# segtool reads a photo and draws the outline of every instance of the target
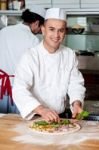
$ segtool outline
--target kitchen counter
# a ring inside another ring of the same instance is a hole
[[[79,64],[78,62],[78,68],[84,70],[91,70],[96,72],[97,70],[99,73],[99,56],[84,56],[78,55],[80,56],[77,56]]]
[[[85,81],[86,93],[85,98],[86,100],[90,99],[92,100],[99,99],[99,89],[98,91],[99,87],[99,56],[79,56],[81,55],[77,56],[78,60],[78,67],[79,69],[82,73]]]
[[[91,69],[78,69],[84,74],[90,74],[95,75],[99,75],[99,70]]]
[[[90,112],[92,114],[99,114],[99,100],[85,100],[84,103],[84,110],[86,110]]]
[[[54,135],[35,133],[34,135],[29,129],[28,124],[29,126],[29,121],[26,121],[22,119],[19,115],[12,114],[8,114],[4,115],[0,114],[0,150],[42,150],[94,150],[99,150],[99,122],[95,121],[79,121],[81,128],[80,130],[74,133],[58,135]]]

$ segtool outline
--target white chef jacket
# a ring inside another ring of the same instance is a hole
[[[41,104],[52,109],[56,110],[58,114],[62,113],[65,109],[66,94],[68,93],[68,94],[70,98],[70,104],[71,104],[76,100],[80,100],[83,104],[83,101],[85,94],[84,80],[80,72],[78,71],[77,66],[77,61],[75,55],[75,54],[71,49],[61,45],[59,49],[54,53],[50,53],[44,48],[43,43],[42,41],[39,45],[34,48],[33,48],[24,55],[17,69],[16,74],[13,90],[13,94],[14,100],[17,106],[18,107],[23,118],[26,118],[28,115],[30,118],[34,115],[33,110]],[[31,113],[31,117],[29,115]]]
[[[0,69],[1,69],[10,75],[14,74],[16,66],[18,63],[21,57],[25,51],[38,44],[39,42],[38,38],[33,34],[28,26],[21,23],[18,24],[6,27],[1,30],[0,31]]]

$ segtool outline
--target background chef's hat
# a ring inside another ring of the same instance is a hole
[[[45,18],[45,14],[46,12],[44,8],[40,6],[36,5],[32,5],[30,9],[29,7],[30,12],[36,13],[37,14],[43,17],[44,18]]]
[[[45,20],[50,19],[57,19],[66,21],[66,13],[63,9],[59,8],[51,8],[46,11]]]

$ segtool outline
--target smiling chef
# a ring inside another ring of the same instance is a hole
[[[44,26],[42,26],[42,32],[44,37],[42,42],[34,48],[30,48],[32,49],[26,53],[25,54],[21,60],[17,68],[15,78],[13,90],[13,97],[22,117],[26,119],[32,119],[35,115],[36,114],[40,115],[44,120],[54,122],[60,121],[60,114],[64,112],[66,108],[66,104],[67,94],[69,97],[70,101],[70,105],[72,112],[72,117],[75,118],[77,114],[81,113],[83,110],[83,102],[85,95],[84,79],[83,79],[82,75],[78,69],[77,67],[78,63],[77,59],[73,50],[61,44],[65,36],[66,32],[66,14],[62,9],[58,8],[51,8],[46,11],[45,20]]]

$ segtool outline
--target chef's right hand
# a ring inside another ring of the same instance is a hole
[[[55,110],[52,110],[41,105],[37,107],[34,111],[35,113],[40,115],[45,121],[50,122],[59,122],[60,120],[59,116]]]

